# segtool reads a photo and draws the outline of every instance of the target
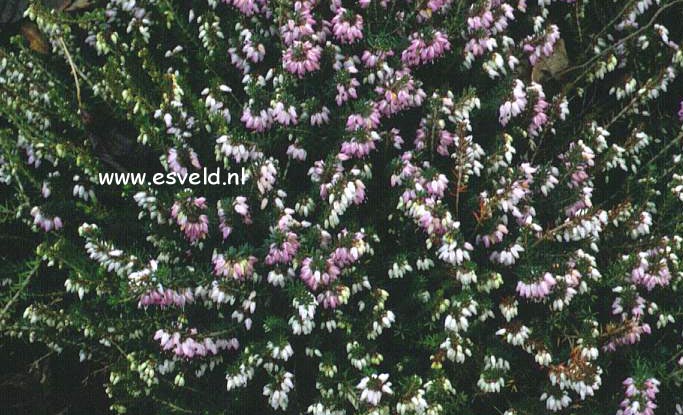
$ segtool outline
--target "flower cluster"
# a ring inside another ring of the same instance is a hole
[[[655,399],[659,391],[660,382],[655,378],[651,378],[646,380],[639,386],[634,379],[630,377],[623,381],[625,388],[625,398],[621,403],[616,415],[653,415],[656,408]]]
[[[116,413],[227,413],[238,405],[243,412],[325,415],[441,415],[461,413],[542,413],[644,415],[676,412],[683,370],[680,293],[683,286],[683,125],[681,2],[676,0],[618,2],[576,1],[208,0],[204,1],[110,0],[53,10],[35,1],[25,12],[27,29],[0,44],[0,219],[2,248],[10,240],[2,281],[0,331],[19,345],[24,339],[92,362],[91,368],[109,374],[105,390]],[[103,184],[104,173],[154,171],[185,177],[204,168],[242,172],[243,181],[227,186],[179,182],[158,186],[143,182]]]

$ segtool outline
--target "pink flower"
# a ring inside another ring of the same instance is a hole
[[[543,56],[549,56],[553,54],[555,44],[560,38],[559,28],[555,25],[550,25],[550,26],[541,37],[534,39],[528,38],[522,49],[529,54],[529,60],[532,65],[536,65]]]
[[[306,150],[300,147],[295,144],[290,144],[287,149],[286,153],[290,158],[294,160],[305,161],[307,156],[307,154]]]
[[[622,334],[612,338],[607,344],[602,347],[607,351],[614,351],[617,347],[631,344],[635,344],[640,341],[642,334],[651,334],[651,327],[647,324],[642,324],[641,319],[644,313],[646,302],[644,298],[638,295],[630,306],[630,315],[624,312],[624,306],[622,297],[617,297],[613,303],[612,308],[612,313],[616,315],[621,314],[623,327]]]
[[[362,16],[353,13],[342,7],[337,9],[336,14],[332,20],[334,36],[343,43],[349,44],[363,38],[363,20]]]
[[[494,231],[489,234],[481,236],[477,236],[477,242],[483,244],[487,248],[495,244],[502,242],[505,235],[507,235],[509,231],[506,225],[502,223],[497,225]]]
[[[298,1],[294,3],[295,12],[294,16],[287,21],[284,25],[280,27],[280,33],[283,40],[284,44],[288,46],[301,39],[314,33],[313,25],[315,25],[316,21],[312,16],[310,8],[311,7],[311,3],[307,1]]]
[[[529,126],[528,131],[531,136],[537,136],[543,127],[548,121],[548,117],[545,111],[549,106],[548,102],[546,101],[542,86],[538,84],[534,83],[528,88],[528,92],[533,92],[537,99],[533,109],[532,121]]]
[[[367,115],[359,114],[358,113],[349,115],[347,119],[346,128],[347,131],[354,131],[360,129],[371,130],[375,129],[379,126],[380,122],[380,115],[378,109],[373,107],[367,111],[369,113]]]
[[[263,1],[249,0],[223,0],[225,3],[230,4],[236,8],[242,13],[248,16],[252,15],[259,12],[259,3],[264,3]]]
[[[251,70],[250,66],[247,60],[242,58],[242,56],[238,53],[238,49],[234,47],[228,49],[228,55],[229,53],[231,63],[244,74],[248,74]]]
[[[638,264],[631,272],[631,280],[634,284],[643,285],[649,292],[657,286],[668,286],[672,278],[672,275],[663,249],[658,248],[638,253]]]
[[[251,39],[251,32],[246,32],[245,30],[246,34],[244,41],[243,39],[243,44],[242,51],[248,59],[254,63],[258,63],[264,59],[266,53],[265,46],[261,43],[255,44]]]
[[[190,149],[184,149],[180,152],[174,148],[168,149],[167,158],[167,162],[171,171],[181,176],[187,176],[188,171],[184,164],[189,164],[198,169],[202,168],[196,153]]]
[[[493,14],[492,14],[490,9],[485,9],[484,14],[472,16],[467,19],[468,30],[471,32],[476,31],[482,29],[488,29],[492,24],[494,20]]]
[[[286,264],[290,263],[296,254],[299,248],[298,236],[292,232],[288,232],[285,236],[283,241],[279,245],[275,243],[271,244],[269,251],[265,259],[265,263],[268,265],[281,264]]]
[[[377,66],[381,62],[387,60],[385,59],[394,55],[394,53],[392,50],[386,51],[380,51],[375,53],[365,50],[361,56],[361,60],[366,68],[373,68]]]
[[[434,31],[431,36],[431,39],[427,39],[417,32],[411,35],[411,43],[406,50],[402,52],[401,58],[404,63],[409,66],[417,66],[424,63],[431,62],[441,56],[450,49],[450,43],[446,35],[439,31]]]
[[[259,113],[253,115],[251,108],[245,107],[240,121],[244,122],[247,128],[259,132],[263,132],[267,130],[272,126],[273,120],[271,110],[262,109]]]
[[[323,308],[330,309],[335,309],[341,302],[340,298],[333,290],[327,290],[317,295],[317,300],[319,304],[322,304]]]
[[[517,293],[522,297],[532,299],[537,299],[537,300],[546,298],[550,293],[557,282],[553,275],[547,272],[538,280],[528,283],[519,280],[516,289]]]
[[[484,54],[486,50],[491,51],[498,45],[495,39],[490,37],[482,37],[484,38],[472,39],[469,40],[465,47],[465,51],[470,53],[474,56],[479,56]]]
[[[416,107],[421,106],[427,94],[421,89],[413,78],[408,68],[405,69],[394,72],[392,76],[385,78],[385,82],[381,85],[375,88],[375,92],[382,97],[376,104],[377,109],[384,115],[390,116],[410,107]]]
[[[452,2],[452,0],[429,0],[427,3],[427,7],[428,7],[430,11],[435,13],[448,8]]]
[[[246,197],[242,196],[237,196],[233,204],[234,211],[243,217],[243,222],[248,225],[252,223],[252,221],[249,210],[249,205],[245,202],[247,201]]]
[[[309,41],[296,41],[283,53],[283,66],[285,70],[302,78],[307,73],[315,71],[320,69],[320,60],[322,52],[322,48],[318,45],[314,45]]]
[[[318,126],[329,123],[329,116],[330,112],[328,108],[324,106],[317,112],[312,114],[310,120],[310,124],[313,126]]]
[[[163,308],[173,306],[182,308],[187,304],[194,302],[194,296],[191,289],[187,288],[180,292],[169,288],[164,289],[160,287],[142,295],[139,300],[138,305],[140,307],[147,307],[151,305],[157,305]]]
[[[253,256],[249,256],[245,258],[237,258],[235,259],[227,258],[222,254],[213,253],[212,261],[215,275],[242,281],[253,275],[255,262],[257,262],[257,258]]]
[[[393,128],[390,131],[391,136],[391,140],[393,144],[394,148],[400,150],[404,142],[403,138],[401,137],[399,129]]]
[[[351,78],[347,84],[337,84],[336,88],[337,90],[337,94],[335,99],[338,106],[340,106],[351,98],[355,99],[358,98],[356,88],[361,85],[355,78]]]
[[[512,93],[512,99],[502,104],[499,110],[499,121],[502,126],[506,126],[510,120],[520,114],[526,108],[527,102],[527,98],[524,89],[524,84],[521,80],[517,79]]]
[[[639,386],[634,379],[630,377],[622,381],[625,388],[625,398],[620,404],[620,408],[617,412],[617,415],[654,415],[654,411],[657,407],[655,400],[656,396],[659,391],[660,382],[655,378],[650,378],[642,382]]]
[[[206,201],[203,196],[198,198],[188,198],[184,203],[176,200],[171,209],[171,215],[184,233],[189,242],[193,244],[200,240],[205,238],[208,233],[208,219],[207,215],[199,212],[207,209]]]
[[[306,283],[311,290],[316,291],[319,286],[326,286],[336,280],[340,272],[339,268],[335,265],[332,261],[328,260],[323,263],[317,262],[315,263],[311,257],[303,259],[300,274],[301,279]]]
[[[380,141],[380,136],[374,131],[357,130],[352,136],[351,140],[342,143],[340,152],[338,156],[341,160],[348,160],[352,158],[358,158],[360,159],[366,157],[371,151],[375,150],[376,146],[375,142]]]
[[[223,240],[227,239],[232,232],[233,228],[229,224],[226,217],[225,211],[221,202],[219,200],[217,208],[217,214],[219,221],[219,229],[221,233]]]
[[[258,176],[257,187],[260,193],[263,194],[273,189],[274,185],[276,181],[277,174],[277,170],[272,162],[268,161],[261,165],[258,169]]]
[[[480,5],[474,5],[470,7],[471,12],[467,20],[468,29],[468,33],[471,37],[467,42],[464,50],[466,54],[466,64],[470,65],[475,57],[483,55],[487,51],[491,52],[498,46],[495,36],[505,31],[509,25],[509,21],[514,20],[514,9],[509,4],[498,1],[493,2],[486,2]],[[525,6],[520,1],[520,6]]]
[[[61,218],[57,216],[51,217],[44,215],[38,207],[34,206],[30,212],[34,219],[34,224],[41,228],[46,232],[53,230],[58,230],[62,228],[63,224]]]
[[[424,187],[428,192],[431,195],[441,198],[444,196],[444,193],[448,186],[448,180],[445,175],[441,174],[429,180],[425,183]]]
[[[237,338],[227,339],[218,339],[214,340],[208,336],[202,340],[198,341],[191,337],[181,338],[181,334],[178,332],[171,334],[162,329],[155,331],[154,340],[160,341],[160,345],[163,350],[172,350],[176,356],[189,359],[196,357],[204,357],[208,355],[215,355],[222,350],[236,350],[240,347]],[[195,336],[197,333],[197,329],[189,329],[189,336]]]
[[[291,124],[296,125],[298,121],[297,116],[296,109],[291,105],[287,107],[281,102],[277,102],[271,112],[272,115],[276,122],[280,123],[279,124],[287,126]]]

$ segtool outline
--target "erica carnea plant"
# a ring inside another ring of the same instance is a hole
[[[256,414],[274,412],[317,415],[388,414],[682,414],[683,371],[683,271],[679,257],[683,248],[683,89],[678,78],[683,66],[683,0],[476,0],[361,0],[357,1],[211,0],[94,0],[51,8],[36,0],[27,7],[22,34],[8,36],[0,49],[0,169],[4,258],[0,321],[4,338],[39,343],[68,357],[76,354],[104,373],[112,411],[122,413]],[[246,182],[229,186],[133,183],[101,184],[102,173],[131,172],[193,174],[204,169],[245,172]]]

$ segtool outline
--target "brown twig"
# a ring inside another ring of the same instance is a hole
[[[82,107],[80,82],[79,81],[79,75],[77,75],[81,72],[77,69],[62,37],[60,36],[58,40],[64,52],[68,62],[70,66],[71,72],[75,82],[77,100],[80,114]]]

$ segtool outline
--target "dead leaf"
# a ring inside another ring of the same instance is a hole
[[[58,4],[54,7],[54,9],[61,12],[65,10],[70,4],[70,0],[60,0]]]
[[[27,22],[21,25],[21,30],[22,34],[29,44],[30,49],[38,53],[43,54],[47,54],[49,51],[49,47],[47,42],[42,34],[34,23]]]
[[[52,7],[58,11],[73,12],[87,8],[91,6],[90,0],[53,0],[59,2]]]
[[[71,4],[64,11],[71,12],[80,10],[85,9],[91,6],[90,0],[75,0],[71,2]]]
[[[569,65],[569,61],[564,40],[560,38],[556,43],[552,54],[539,60],[535,66],[533,67],[531,77],[533,82],[541,83],[547,75],[554,79],[558,80],[561,78],[561,74]]]

